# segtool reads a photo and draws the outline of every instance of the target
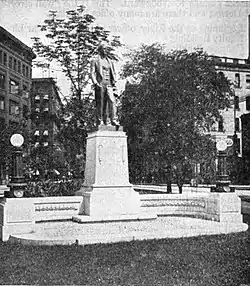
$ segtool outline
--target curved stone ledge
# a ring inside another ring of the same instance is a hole
[[[187,216],[193,216],[208,220],[229,224],[242,224],[241,205],[241,199],[234,193],[212,193],[196,196],[190,193],[188,194],[162,194],[140,195],[140,213],[156,216],[174,215]],[[30,233],[34,230],[35,222],[65,220],[72,220],[73,217],[79,215],[83,200],[83,196],[73,196],[71,197],[28,198],[18,198],[2,199],[0,206],[0,238],[4,241],[8,240],[10,235],[26,233]],[[112,214],[110,220],[112,222]]]
[[[242,223],[241,206],[241,201],[239,197],[234,193],[214,193],[204,194],[204,196],[198,196],[188,193],[190,194],[170,194],[156,195],[154,194],[140,195],[141,201],[141,209],[146,212],[154,212],[158,215],[180,215],[185,216],[194,215],[194,216],[215,221],[221,222]]]

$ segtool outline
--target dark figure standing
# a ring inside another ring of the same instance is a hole
[[[102,124],[109,125],[111,124],[115,126],[119,126],[119,123],[117,117],[116,96],[117,98],[116,80],[116,76],[113,61],[107,57],[107,47],[103,44],[98,45],[98,54],[97,58],[92,61],[91,66],[91,78],[95,88],[96,113],[97,126]]]

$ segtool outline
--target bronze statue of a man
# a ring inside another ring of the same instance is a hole
[[[116,76],[113,61],[107,57],[107,47],[103,44],[98,45],[98,56],[92,61],[91,66],[91,78],[94,85],[95,90],[96,112],[97,125],[103,125],[101,124],[109,125],[111,124],[115,126],[119,126],[119,123],[117,117],[116,96],[117,98],[116,83]]]

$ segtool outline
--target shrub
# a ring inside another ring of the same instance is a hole
[[[81,188],[83,181],[82,179],[74,179],[72,180],[60,181],[44,180],[29,182],[28,183],[25,193],[25,197],[42,197],[61,196],[70,196],[75,195],[76,192]]]

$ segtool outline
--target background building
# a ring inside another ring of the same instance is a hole
[[[18,124],[23,117],[25,117],[29,108],[29,93],[32,81],[31,82],[32,74],[32,60],[36,57],[31,49],[3,28],[0,26],[0,128],[7,124],[7,125]]]
[[[248,59],[244,59],[224,57],[213,56],[216,63],[216,69],[218,73],[222,73],[232,82],[233,86],[234,94],[230,100],[230,106],[226,109],[221,111],[221,118],[217,123],[213,125],[209,133],[216,142],[220,140],[226,140],[229,144],[227,149],[228,157],[228,167],[230,176],[233,183],[249,183],[246,179],[246,170],[245,166],[247,161],[246,157],[248,153],[242,150],[250,149],[246,146],[250,141],[245,139],[248,133],[242,131],[244,126],[248,126],[242,121],[243,117],[246,123],[246,115],[250,113],[250,63]],[[208,172],[206,164],[196,167],[196,176],[200,175],[202,179],[205,175],[205,172]],[[216,161],[213,169],[216,174]]]
[[[56,151],[62,151],[56,135],[58,134],[60,127],[60,113],[63,106],[58,92],[58,88],[53,78],[32,78],[31,101],[31,135],[32,149],[36,149],[46,153],[51,160]],[[43,166],[45,170],[49,170],[53,169],[53,162],[49,161],[50,162],[46,162],[47,166]]]
[[[231,105],[228,109],[221,111],[221,120],[217,124],[211,131],[211,134],[215,136],[217,140],[220,139],[231,138],[232,140],[234,135],[237,135],[236,145],[238,155],[242,157],[242,129],[241,116],[250,112],[250,64],[248,59],[244,59],[221,57],[214,57],[216,60],[216,68],[219,73],[223,72],[225,76],[229,78],[233,84],[234,90],[234,97],[231,98]]]
[[[242,160],[243,168],[242,166],[243,179],[243,183],[248,184],[250,183],[249,172],[250,174],[250,113],[248,113],[241,116],[242,132]]]
[[[29,109],[30,105],[29,100],[29,92],[31,87],[32,67],[32,61],[36,56],[29,47],[19,40],[6,30],[0,26],[0,132],[2,141],[6,132],[10,129],[19,128],[24,125],[29,129]],[[0,181],[6,178],[6,159],[3,152],[1,152],[0,159]]]
[[[230,100],[230,107],[224,110],[221,110],[221,117],[219,121],[211,127],[210,133],[215,141],[226,140],[230,143],[227,149],[230,175],[234,182],[247,184],[250,183],[250,179],[247,177],[250,170],[250,133],[249,129],[250,113],[250,14],[248,18],[249,40],[249,55],[247,59],[213,56],[216,64],[215,66],[218,73],[222,73],[232,82],[233,86],[234,94]],[[207,170],[200,165],[198,172],[203,178],[203,175]]]

